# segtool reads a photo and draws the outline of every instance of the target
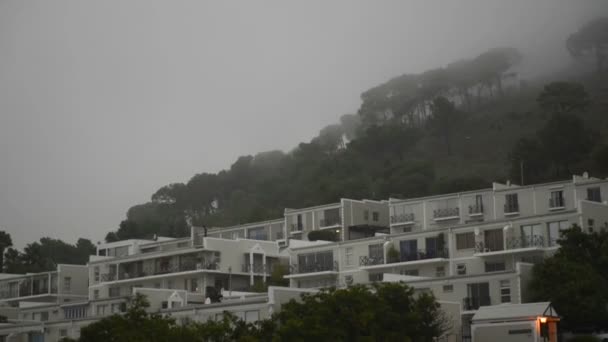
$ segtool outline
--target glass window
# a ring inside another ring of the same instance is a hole
[[[363,214],[364,218],[365,221],[369,220],[369,210],[364,210]]]
[[[373,244],[375,245],[370,245],[368,246],[369,252],[369,258],[375,260],[383,260],[383,254],[384,256],[383,249],[383,245],[381,244]]]
[[[504,271],[506,268],[505,262],[503,261],[500,261],[496,262],[485,262],[485,272],[491,272]]]
[[[466,233],[456,234],[456,247],[458,250],[467,249],[473,249],[475,246],[475,237],[473,232],[470,232]]]
[[[64,282],[63,286],[64,292],[69,293],[71,290],[71,277],[64,277]]]
[[[198,280],[196,278],[192,278],[190,281],[190,291],[193,292],[197,292],[198,290]]]
[[[565,229],[569,228],[570,224],[568,220],[564,220],[562,221],[558,221],[550,222],[549,221],[548,226],[549,246],[554,246],[557,244],[557,240],[560,238],[560,232]]]
[[[560,208],[565,206],[563,195],[563,191],[561,190],[557,190],[555,191],[551,191],[549,203],[549,207],[552,208]]]
[[[444,277],[445,275],[445,267],[443,266],[438,266],[440,267],[436,267],[436,277]]]
[[[451,285],[443,285],[443,292],[453,292],[453,285],[449,284]]]
[[[509,194],[505,195],[505,205],[504,212],[507,213],[519,212],[518,200],[518,196],[515,192],[515,194]]]
[[[347,266],[349,266],[353,265],[354,262],[353,247],[347,247],[345,253],[346,258],[345,262]]]
[[[466,264],[458,264],[456,268],[457,270],[457,274],[460,275],[466,275]]]
[[[511,296],[510,281],[508,280],[501,280],[500,283],[500,287],[501,303],[510,303],[511,301]]]
[[[97,289],[94,290],[94,296],[93,294],[94,299],[98,299],[99,297],[99,290]]]
[[[99,282],[100,278],[100,268],[99,266],[95,266],[94,269],[94,280],[95,282]]]
[[[601,194],[601,189],[598,187],[594,187],[592,188],[588,188],[587,191],[587,200],[596,202],[600,202],[602,201]]]
[[[372,214],[372,217],[373,221],[377,222],[378,220],[379,222],[379,212],[375,212],[375,210]]]
[[[419,276],[419,271],[418,269],[414,269],[412,270],[406,270],[402,271],[403,276],[404,275],[411,276]]]
[[[484,231],[484,249],[487,251],[497,251],[504,250],[503,232],[502,229],[494,229],[492,230],[488,230]]]
[[[268,238],[264,227],[261,227],[257,228],[253,228],[248,230],[248,239],[259,240],[268,240]]]

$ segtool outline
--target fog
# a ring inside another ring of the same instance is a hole
[[[358,109],[361,92],[404,72],[418,72],[477,54],[495,46],[514,46],[524,53],[526,74],[538,74],[564,65],[570,61],[563,41],[589,19],[608,13],[607,1],[524,0],[408,1],[204,1],[35,1],[7,0],[0,2],[0,230],[7,230],[18,248],[47,235],[74,243],[78,236],[100,241],[108,231],[116,228],[130,206],[147,201],[155,190],[169,182],[186,181],[197,172],[215,172],[228,167],[238,156],[273,149],[289,150],[302,141],[309,141],[321,128]]]

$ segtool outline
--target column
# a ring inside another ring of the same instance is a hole
[[[250,281],[250,285],[254,286],[254,277],[253,270],[254,256],[253,251],[250,251],[249,254],[249,265]]]

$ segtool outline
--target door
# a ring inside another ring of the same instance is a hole
[[[485,248],[489,251],[499,251],[504,249],[503,234],[502,229],[496,229],[492,230],[486,230],[484,233],[484,240]]]
[[[417,240],[404,240],[400,242],[401,260],[402,261],[418,260],[418,257]]]
[[[467,297],[465,301],[466,310],[477,310],[481,306],[486,306],[491,304],[489,293],[489,283],[486,282],[482,283],[473,283],[467,285]]]
[[[437,257],[438,245],[438,241],[437,237],[429,237],[425,239],[426,244],[426,248],[425,257],[428,258],[435,258]]]

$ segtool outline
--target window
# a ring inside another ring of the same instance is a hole
[[[497,262],[485,262],[485,272],[491,272],[504,271],[506,268],[505,262],[504,261],[501,261]]]
[[[71,277],[64,277],[64,282],[63,286],[64,292],[68,293],[71,292]]]
[[[368,257],[369,255],[369,258],[375,261],[383,261],[384,257],[383,246],[382,244],[374,244],[368,246],[369,252]]]
[[[557,241],[560,237],[560,231],[567,229],[570,225],[569,221],[565,220],[561,221],[550,222],[549,221],[548,226],[549,246],[555,246],[557,243]]]
[[[103,304],[105,305],[97,305],[96,310],[96,314],[97,316],[101,316],[105,314],[106,313],[106,309],[107,305]]]
[[[366,221],[370,220],[369,219],[369,210],[364,210],[363,214],[365,222]]]
[[[594,229],[594,219],[589,218],[587,221],[588,229],[589,232],[592,233]]]
[[[555,191],[551,191],[549,203],[549,207],[552,208],[563,208],[565,205],[563,195],[563,191],[561,190],[557,190]]]
[[[516,194],[509,194],[505,195],[505,203],[504,212],[507,213],[515,213],[519,212],[518,199],[518,195]]]
[[[112,303],[111,306],[111,312],[112,314],[117,313],[121,312],[120,311],[120,307],[121,303]]]
[[[411,270],[406,270],[402,271],[402,274],[408,276],[419,276],[419,271],[418,269],[415,269]]]
[[[374,211],[373,213],[372,211],[372,218],[374,222],[380,221],[379,220],[379,212]]]
[[[167,279],[167,288],[169,289],[173,289],[174,285],[173,279],[169,279],[168,281]]]
[[[297,225],[295,230],[297,230],[299,231],[303,229],[303,221],[302,216],[303,215],[299,214],[297,216]]]
[[[99,282],[100,278],[100,268],[99,266],[95,266],[94,269],[94,280],[95,282]]]
[[[109,297],[116,297],[120,296],[120,288],[118,287],[110,287],[109,290]]]
[[[457,275],[466,275],[466,264],[458,264],[456,268],[457,271]]]
[[[253,323],[258,321],[259,319],[259,311],[246,311],[245,314],[245,322],[249,323]]]
[[[535,246],[542,246],[543,244],[542,228],[540,224],[531,224],[529,225],[523,225],[520,227],[521,231],[521,242],[520,246],[511,246],[514,247],[519,247],[523,248]]]
[[[196,278],[192,278],[190,281],[190,291],[193,292],[197,292],[198,290],[198,282]]]
[[[484,251],[497,251],[504,250],[503,232],[502,229],[495,229],[489,230],[484,231]]]
[[[98,255],[101,256],[106,256],[106,249],[102,249],[98,251]]]
[[[445,267],[443,266],[438,266],[440,267],[436,267],[436,277],[444,277],[445,275]]]
[[[602,200],[601,195],[601,191],[599,187],[595,187],[591,188],[588,188],[587,191],[587,200],[597,202],[601,202]]]
[[[96,288],[93,292],[93,297],[94,299],[98,299],[99,297],[99,290],[97,289]]]
[[[443,285],[443,292],[453,292],[453,285],[451,284],[447,285]]]
[[[257,240],[268,240],[268,238],[264,227],[261,227],[257,228],[253,228],[248,230],[248,239]]]
[[[305,273],[325,271],[329,271],[334,269],[334,264],[333,251],[323,251],[325,252],[310,253],[302,254],[298,255],[298,273]]]
[[[511,297],[510,280],[501,280],[500,283],[500,287],[501,303],[510,303],[511,301]]]
[[[473,249],[475,246],[475,237],[473,232],[468,232],[470,233],[466,233],[456,234],[456,246],[457,250],[468,249]]]
[[[68,336],[67,331],[67,329],[60,329],[59,333],[60,337],[66,337]]]
[[[347,247],[345,253],[346,258],[345,259],[345,264],[348,266],[352,266],[354,262],[353,249],[353,247]]]

